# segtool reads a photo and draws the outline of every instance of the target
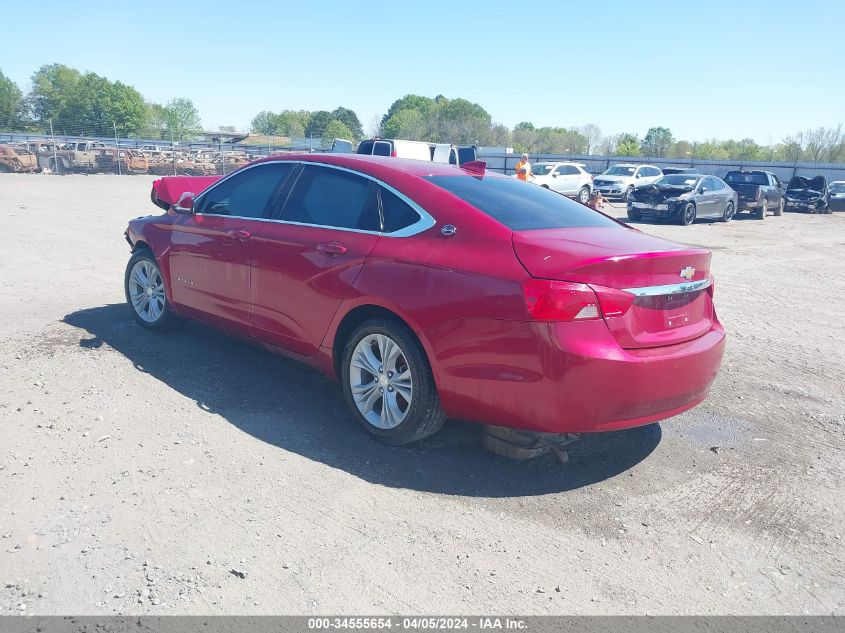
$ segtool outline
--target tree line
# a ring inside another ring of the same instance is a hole
[[[642,137],[630,132],[606,134],[595,124],[565,127],[537,126],[527,120],[511,128],[496,122],[482,106],[462,98],[432,97],[410,94],[395,100],[384,115],[367,130],[369,136],[511,148],[515,151],[536,154],[602,155],[671,158],[684,162],[699,159],[830,162],[845,162],[845,139],[841,126],[816,128],[784,137],[780,142],[760,145],[751,138],[695,141],[675,138],[668,128],[655,125]],[[40,67],[31,77],[31,90],[26,94],[0,70],[0,130],[48,131],[50,122],[57,134],[135,137],[189,140],[201,130],[200,115],[190,98],[177,97],[162,105],[147,100],[131,86],[57,63]],[[262,136],[321,138],[327,146],[334,137],[358,141],[366,135],[355,110],[341,106],[331,110],[287,110],[258,112],[251,122],[251,132]],[[234,131],[234,126],[221,126],[219,130]]]
[[[50,128],[58,135],[99,136],[117,135],[169,139],[180,141],[190,139],[201,129],[201,120],[197,109],[189,98],[174,98],[164,105],[145,100],[135,88],[119,81],[113,81],[91,72],[83,72],[65,65],[57,63],[43,66],[31,75],[31,89],[26,94],[0,70],[0,130],[49,132]]]

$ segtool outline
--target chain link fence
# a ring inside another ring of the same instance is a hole
[[[49,174],[90,173],[177,175],[224,175],[256,159],[279,153],[294,152],[325,152],[321,138],[266,136],[256,136],[231,132],[208,132],[189,140],[162,139],[163,134],[149,134],[146,138],[121,136],[118,126],[113,126],[115,132],[113,136],[86,134],[84,126],[64,122],[61,129],[53,129],[52,125],[43,132],[0,130],[0,172],[44,173]]]

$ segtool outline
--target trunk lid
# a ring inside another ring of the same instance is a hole
[[[523,231],[513,233],[513,246],[518,259],[532,277],[580,283],[629,291],[636,296],[631,306],[624,314],[603,319],[622,348],[654,347],[682,343],[703,335],[712,328],[713,312],[711,296],[706,287],[710,278],[710,250],[677,244],[627,228],[618,227],[578,228]]]

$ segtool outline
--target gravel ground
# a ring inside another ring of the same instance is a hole
[[[660,425],[585,438],[573,448],[568,466],[544,458],[528,463],[512,463],[482,451],[476,426],[453,422],[430,441],[408,448],[388,448],[369,440],[347,417],[338,387],[310,369],[194,324],[160,336],[135,326],[123,303],[122,278],[128,250],[122,236],[128,218],[152,212],[149,177],[3,175],[0,179],[0,516],[0,613],[75,614],[231,614],[311,613],[845,614],[843,476],[845,353],[845,214],[704,222],[691,226],[641,225],[643,231],[713,249],[717,307],[730,335],[723,369],[706,403]]]

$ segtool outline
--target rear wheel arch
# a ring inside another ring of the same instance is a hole
[[[341,366],[345,346],[349,338],[361,324],[367,321],[378,319],[392,321],[406,328],[411,336],[419,345],[429,364],[433,370],[432,355],[431,350],[415,328],[404,318],[395,312],[385,307],[374,304],[362,304],[351,309],[341,318],[334,332],[334,336],[331,344],[332,354],[332,366],[336,378],[340,379],[342,375]]]

